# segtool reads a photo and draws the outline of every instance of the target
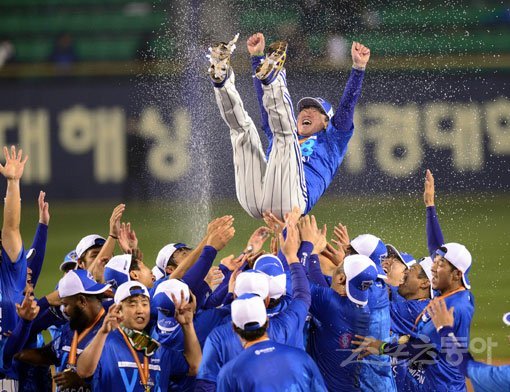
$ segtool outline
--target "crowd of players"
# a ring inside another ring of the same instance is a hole
[[[60,391],[193,391],[463,391],[466,377],[470,377],[476,390],[509,390],[509,367],[495,367],[475,362],[467,350],[474,307],[468,276],[472,261],[470,252],[461,244],[444,241],[434,205],[434,178],[427,170],[424,195],[429,256],[419,260],[369,233],[350,239],[346,226],[339,224],[333,230],[334,239],[328,242],[326,226],[319,228],[314,216],[301,216],[297,208],[282,221],[269,212],[263,215],[266,226],[257,228],[238,257],[228,256],[214,267],[216,256],[235,235],[233,216],[223,216],[210,222],[201,242],[193,249],[182,243],[171,243],[161,248],[152,271],[140,250],[134,229],[121,221],[125,204],[116,206],[111,216],[108,237],[91,234],[82,238],[60,266],[63,275],[55,291],[37,300],[33,294],[43,265],[50,215],[44,192],[39,195],[39,222],[31,248],[25,249],[19,232],[21,207],[20,182],[26,160],[15,147],[4,149],[6,163],[0,169],[7,182],[2,231],[1,290],[1,343],[2,390],[51,391],[53,382]],[[45,345],[40,332],[49,330],[54,340]]]

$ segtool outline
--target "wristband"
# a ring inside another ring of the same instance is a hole
[[[112,239],[118,240],[118,237],[117,237],[113,235],[109,234],[109,237],[114,238]]]
[[[386,346],[389,343],[385,342],[383,343],[382,343],[379,349],[379,355],[384,355],[384,350]]]

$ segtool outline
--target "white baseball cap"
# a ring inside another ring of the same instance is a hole
[[[363,255],[368,257],[375,263],[377,270],[379,278],[383,279],[387,278],[386,274],[381,265],[382,259],[387,256],[387,249],[385,245],[381,239],[371,234],[362,234],[353,239],[350,244],[358,254]]]
[[[470,253],[465,246],[457,243],[448,243],[441,246],[436,252],[436,253],[447,260],[456,268],[462,272],[462,282],[466,289],[471,289],[471,287],[468,279],[468,275],[472,262],[472,257]]]
[[[158,266],[154,266],[152,269],[152,272],[154,276],[156,281],[159,280],[165,276],[165,275]]]
[[[234,290],[235,295],[238,297],[248,293],[257,295],[264,299],[268,297],[269,293],[269,280],[267,275],[261,272],[253,270],[249,270],[239,274],[236,279]]]
[[[252,331],[261,328],[267,321],[267,314],[263,298],[255,294],[247,294],[242,295],[232,302],[231,309],[232,322],[237,327],[246,331]]]
[[[394,246],[390,244],[386,244],[387,252],[387,257],[393,256],[403,264],[407,267],[405,268],[408,269],[413,265],[417,263],[415,259],[411,254],[405,252],[401,252]]]
[[[96,246],[103,246],[106,241],[105,238],[104,238],[99,235],[95,234],[84,236],[76,246],[76,253],[79,259],[89,248]]]
[[[268,275],[269,285],[269,297],[273,299],[277,299],[286,294],[287,276],[284,270],[283,265],[279,258],[270,254],[266,254],[259,257],[254,264],[253,269],[264,273]]]
[[[190,296],[190,292],[189,287],[186,283],[178,279],[168,279],[158,285],[153,295],[153,299],[155,306],[159,309],[168,311],[173,309],[172,314],[175,312],[174,306],[175,306],[172,298],[172,294],[174,295],[177,301],[177,305],[180,305],[181,291],[184,293],[184,300],[189,301]]]
[[[432,287],[432,273],[431,269],[432,267],[433,261],[431,257],[427,256],[428,257],[423,257],[419,262],[420,266],[421,266],[430,282],[431,282],[430,289],[431,298],[434,298],[434,291]]]
[[[114,298],[114,303],[119,304],[126,299],[132,296],[138,295],[142,295],[147,297],[150,299],[149,293],[146,287],[141,283],[137,281],[130,281],[122,284],[117,288]]]
[[[176,250],[183,248],[188,248],[187,244],[181,243],[170,243],[172,244],[168,244],[162,248],[159,252],[157,256],[156,262],[156,266],[160,268],[164,272],[166,268],[169,260]]]
[[[60,298],[69,297],[78,294],[101,294],[110,288],[110,284],[102,284],[95,281],[91,273],[86,270],[71,270],[58,282],[58,290]]]
[[[348,298],[354,303],[361,306],[365,306],[368,302],[368,290],[373,283],[378,278],[377,269],[375,264],[369,257],[362,255],[352,255],[345,257],[343,265],[345,276],[346,274],[346,290]]]
[[[104,273],[104,278],[106,282],[111,284],[113,288],[118,288],[122,284],[131,280],[129,274],[132,258],[132,254],[124,254],[112,257],[105,266]]]

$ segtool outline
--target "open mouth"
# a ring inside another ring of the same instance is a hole
[[[139,323],[144,323],[145,319],[144,317],[139,316],[135,318],[136,322]]]
[[[306,119],[302,121],[302,125],[311,125],[312,123],[310,120]]]

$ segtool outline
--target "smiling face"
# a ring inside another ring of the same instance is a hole
[[[121,309],[123,317],[123,325],[128,328],[140,331],[144,330],[148,324],[150,319],[150,303],[149,298],[144,295],[135,295],[129,297],[121,302]]]
[[[403,297],[407,299],[415,296],[421,292],[429,293],[430,283],[423,269],[420,264],[416,263],[409,268],[404,271],[403,275],[402,280],[398,288],[398,293]]]
[[[316,107],[305,107],[299,112],[297,120],[297,126],[299,135],[307,137],[325,129],[328,125],[329,119],[321,110]]]

